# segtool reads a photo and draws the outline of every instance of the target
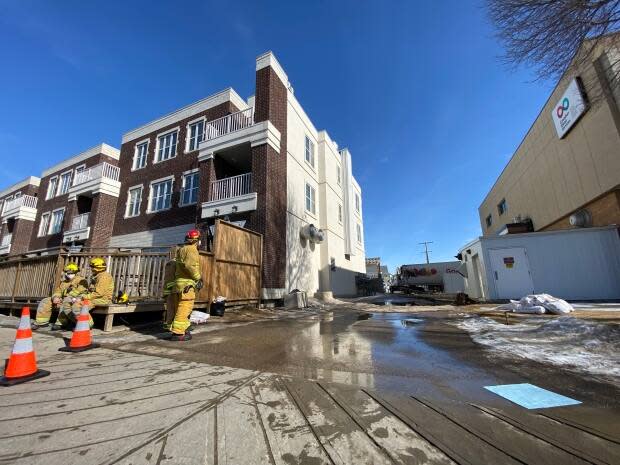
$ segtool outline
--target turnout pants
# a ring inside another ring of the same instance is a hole
[[[72,297],[67,297],[63,298],[61,304],[57,305],[53,304],[52,299],[48,297],[41,300],[37,308],[36,316],[35,320],[37,324],[42,324],[49,323],[53,310],[58,310],[59,312],[56,322],[58,324],[64,325],[63,321],[66,321],[66,313],[71,313],[72,307]]]
[[[176,310],[173,321],[172,320],[171,332],[175,334],[184,335],[190,324],[189,318],[193,308],[193,307],[196,296],[194,288],[192,286],[187,293],[174,293],[176,301]]]
[[[176,313],[177,307],[177,303],[179,294],[171,293],[165,296],[165,312],[163,322],[163,328],[169,331],[171,330],[173,321]]]

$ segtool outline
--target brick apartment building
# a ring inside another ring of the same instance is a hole
[[[36,216],[40,178],[31,176],[15,184],[0,192],[0,217],[1,221],[0,234],[0,255],[13,254],[20,254],[28,251],[30,246],[30,240]]]
[[[307,290],[311,296],[316,293],[351,295],[355,293],[355,274],[365,272],[361,188],[352,175],[351,153],[346,149],[339,149],[326,132],[317,130],[297,100],[286,74],[272,52],[257,57],[255,71],[256,93],[245,101],[231,87],[123,134],[120,152],[103,145],[65,161],[43,173],[38,207],[29,250],[37,250],[74,242],[89,247],[137,248],[170,246],[181,242],[187,229],[198,226],[208,236],[216,219],[222,218],[263,234],[263,298],[279,298],[293,289]],[[84,170],[97,172],[97,181],[81,182]],[[65,193],[66,180],[68,173],[75,179]]]

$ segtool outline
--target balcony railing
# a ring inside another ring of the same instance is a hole
[[[36,208],[37,204],[37,197],[32,196],[28,195],[23,195],[10,201],[5,203],[3,210],[3,213],[16,208],[23,207]]]
[[[211,189],[210,201],[222,200],[240,196],[250,193],[252,188],[251,184],[252,174],[250,173],[244,174],[215,181],[212,182]]]
[[[203,140],[207,141],[252,126],[254,123],[254,107],[249,108],[206,123]]]
[[[95,179],[106,178],[116,181],[119,181],[120,168],[105,162],[79,172],[75,176],[73,186],[79,185]]]
[[[12,234],[6,234],[2,239],[0,243],[0,248],[4,248],[10,246],[12,241]]]
[[[88,212],[79,215],[73,218],[71,224],[69,231],[74,231],[81,230],[87,228],[89,224],[89,220],[90,212]]]

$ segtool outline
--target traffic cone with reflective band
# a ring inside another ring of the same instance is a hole
[[[7,361],[5,367],[4,375],[0,380],[0,385],[9,386],[44,377],[49,375],[50,371],[41,370],[37,369],[36,358],[32,342],[32,332],[30,324],[30,311],[28,307],[23,307],[19,325],[17,330],[15,343],[10,357]]]
[[[60,348],[59,351],[72,352],[80,352],[100,347],[100,345],[92,342],[92,337],[90,331],[88,301],[84,301],[79,316],[78,314],[77,322],[68,346]]]

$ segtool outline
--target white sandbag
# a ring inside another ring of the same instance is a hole
[[[191,312],[190,318],[190,322],[196,324],[204,324],[210,317],[209,313],[205,313],[200,311],[195,310]]]
[[[538,305],[544,307],[549,313],[562,315],[567,314],[575,310],[568,302],[552,296],[548,294],[536,294],[523,297],[534,305]]]
[[[517,309],[518,310],[515,310],[516,313],[529,314],[544,314],[546,310],[545,308],[541,306],[531,305],[523,306],[525,305],[519,305]]]

